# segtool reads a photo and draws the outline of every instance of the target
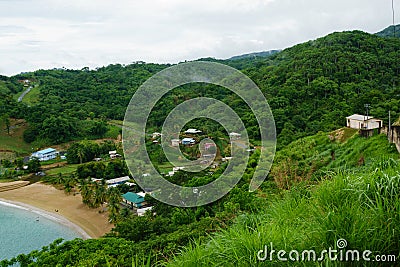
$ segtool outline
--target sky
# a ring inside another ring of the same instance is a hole
[[[360,30],[371,33],[377,32],[392,24],[392,0],[205,0],[201,1],[187,0],[51,0],[0,0],[0,75],[12,76],[21,72],[64,67],[70,69],[95,68],[117,63],[128,64],[137,61],[160,63],[173,63],[207,57],[211,57],[223,59],[246,53],[282,49],[338,31],[353,30]],[[400,0],[394,0],[397,24],[400,17]]]

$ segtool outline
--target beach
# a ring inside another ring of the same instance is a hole
[[[73,195],[72,193],[68,195],[63,191],[57,189],[50,185],[47,185],[40,183],[33,184],[9,191],[0,192],[0,201],[25,208],[34,212],[38,213],[51,219],[72,229],[78,233],[84,238],[97,238],[102,236],[107,233],[112,229],[113,225],[108,223],[108,212],[99,213],[100,208],[96,209],[91,209],[83,204],[80,194]]]

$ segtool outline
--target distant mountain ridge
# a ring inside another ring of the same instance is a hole
[[[270,50],[268,51],[256,52],[245,54],[234,56],[228,59],[228,60],[232,60],[249,59],[264,58],[275,54],[283,50]]]
[[[377,33],[375,35],[382,37],[395,37],[400,38],[400,24],[394,26],[392,25]],[[395,31],[395,35],[394,33]]]

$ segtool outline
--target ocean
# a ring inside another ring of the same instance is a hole
[[[64,225],[57,222],[55,218],[43,213],[14,205],[6,203],[0,201],[0,260],[12,258],[22,253],[26,254],[34,250],[40,250],[43,246],[47,246],[56,239],[61,238],[65,240],[71,240],[75,238],[81,238],[80,234],[72,229]]]

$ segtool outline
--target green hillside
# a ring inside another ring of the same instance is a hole
[[[275,250],[284,250],[288,253],[292,250],[302,251],[313,249],[318,253],[329,247],[335,248],[338,240],[344,238],[347,242],[346,250],[372,251],[371,260],[377,255],[394,255],[398,260],[400,253],[400,164],[398,151],[388,144],[385,136],[377,136],[367,139],[356,136],[341,144],[329,141],[327,134],[320,134],[293,142],[277,155],[278,167],[283,159],[298,159],[305,165],[312,165],[317,158],[324,165],[325,172],[319,174],[320,183],[316,184],[302,181],[295,183],[277,199],[266,194],[261,212],[253,214],[244,214],[238,217],[232,227],[212,236],[205,242],[196,241],[183,249],[182,253],[166,266],[278,266],[348,266],[349,262],[333,262],[326,258],[318,263],[309,262],[279,261],[276,256],[271,260],[261,261],[257,259],[257,252],[272,242]],[[337,150],[336,162],[324,158],[324,154],[329,154],[333,144]],[[356,163],[361,154],[366,158],[362,166]],[[343,165],[342,160],[349,163]]]
[[[399,25],[391,26],[390,26],[383,30],[375,34],[381,37],[395,37],[399,38],[400,36],[400,23]]]
[[[372,259],[377,255],[393,255],[400,258],[400,166],[399,155],[395,148],[387,142],[386,136],[379,135],[366,139],[360,137],[349,129],[341,129],[334,132],[322,133],[295,141],[277,153],[275,167],[275,174],[287,159],[296,161],[297,171],[307,172],[307,166],[314,166],[313,179],[292,180],[289,189],[285,190],[272,186],[274,177],[270,176],[257,195],[246,194],[247,186],[235,188],[228,197],[211,205],[194,209],[171,208],[166,205],[159,206],[155,217],[137,217],[118,224],[114,233],[105,238],[83,241],[79,239],[62,243],[57,242],[39,252],[33,252],[23,258],[34,266],[55,265],[56,263],[66,266],[174,266],[274,266],[348,266],[347,262],[337,263],[324,259],[318,263],[302,262],[281,262],[276,258],[262,262],[257,259],[257,252],[272,242],[275,249],[304,251],[312,249],[320,253],[323,249],[335,248],[337,240],[344,239],[348,242],[346,249],[370,250]],[[181,224],[176,231],[172,230],[179,219],[183,220],[194,211],[193,216],[205,211],[210,214],[188,224]],[[246,202],[253,206],[250,210],[231,206],[235,201],[238,205]],[[334,148],[337,153],[333,161],[330,152]],[[361,155],[364,159],[360,165],[359,161]],[[300,173],[296,176],[307,178]],[[226,207],[221,210],[221,203]],[[218,212],[211,216],[213,210]],[[349,163],[343,165],[342,160]],[[317,166],[314,161],[321,163]]]
[[[344,126],[346,116],[356,113],[365,114],[364,104],[371,104],[370,115],[383,119],[387,123],[389,109],[394,117],[400,116],[399,84],[400,70],[400,39],[386,38],[358,31],[333,33],[321,38],[291,47],[268,57],[248,58],[237,60],[220,60],[206,59],[230,65],[240,70],[250,77],[261,89],[269,102],[275,118],[280,148],[299,138],[322,131],[330,131]],[[36,104],[14,112],[13,116],[26,119],[30,124],[29,132],[38,133],[33,137],[37,139],[46,138],[39,133],[46,131],[45,119],[62,117],[75,122],[64,130],[67,134],[60,140],[52,139],[53,142],[63,142],[82,137],[78,134],[81,130],[77,123],[90,117],[111,120],[122,120],[128,103],[135,91],[147,78],[170,65],[138,63],[127,65],[111,65],[93,70],[86,68],[79,70],[56,69],[52,70],[40,70],[12,78],[19,79],[27,77],[36,81],[40,88],[34,95]],[[152,128],[161,126],[164,118],[176,105],[186,100],[200,96],[216,98],[224,102],[236,104],[247,127],[252,129],[258,125],[243,104],[237,102],[232,94],[222,88],[193,84],[174,90],[160,101],[154,110],[148,126]],[[251,137],[257,140],[257,134],[250,130]]]
[[[11,266],[18,261],[23,266],[201,266],[232,266],[283,265],[278,260],[258,262],[256,253],[272,242],[277,249],[296,250],[314,249],[319,251],[333,247],[340,238],[347,240],[347,249],[372,250],[372,255],[389,254],[400,258],[400,169],[399,154],[383,134],[366,139],[358,136],[357,131],[345,128],[345,117],[354,113],[364,114],[366,103],[372,105],[368,114],[382,119],[387,126],[389,110],[393,119],[400,116],[400,39],[381,37],[359,31],[333,33],[321,38],[297,45],[267,57],[245,58],[234,60],[203,59],[222,63],[235,67],[247,75],[258,85],[268,101],[274,115],[278,137],[278,150],[269,176],[257,192],[248,191],[260,151],[256,149],[251,155],[242,179],[227,195],[215,202],[201,207],[189,208],[172,207],[147,196],[146,201],[153,206],[152,212],[142,217],[136,216],[126,209],[120,209],[118,199],[120,191],[114,191],[113,221],[116,227],[103,238],[83,241],[79,239],[63,243],[59,240],[39,251],[1,262],[0,266]],[[82,193],[82,188],[98,188],[93,196],[100,195],[102,186],[90,184],[90,177],[104,177],[107,172],[128,175],[124,159],[113,161],[108,172],[103,162],[92,162],[98,148],[92,142],[86,140],[118,135],[127,104],[138,87],[151,76],[170,65],[138,62],[128,65],[115,64],[93,70],[86,68],[79,70],[56,69],[41,70],[12,77],[0,77],[0,116],[5,124],[8,120],[23,121],[24,133],[19,135],[26,143],[20,149],[21,154],[33,144],[53,145],[75,140],[85,140],[76,143],[75,163],[82,163],[75,171],[66,166],[56,178]],[[148,132],[159,131],[168,113],[180,103],[200,96],[214,98],[228,104],[243,120],[252,144],[257,147],[260,137],[257,121],[245,103],[226,89],[216,86],[197,83],[176,88],[163,97],[154,108],[147,122]],[[170,182],[184,186],[200,186],[215,180],[228,166],[223,163],[212,172],[207,169],[198,173],[179,172],[168,178]],[[226,132],[220,125],[212,121],[200,118],[189,122],[185,127],[196,128],[219,140],[224,140]],[[34,79],[40,90],[35,91],[30,106],[16,101],[13,97],[23,90],[18,80]],[[170,168],[160,148],[148,139],[150,159],[160,164],[160,170],[167,172]],[[323,266],[350,265],[323,260],[318,263],[298,263],[290,262],[286,265]],[[188,157],[195,158],[198,153],[195,146],[184,151]],[[101,197],[94,197],[97,203],[103,203]],[[9,135],[2,126],[2,134]],[[107,149],[101,153],[108,157]],[[219,146],[225,150],[225,142]],[[73,157],[72,148],[68,157]]]

